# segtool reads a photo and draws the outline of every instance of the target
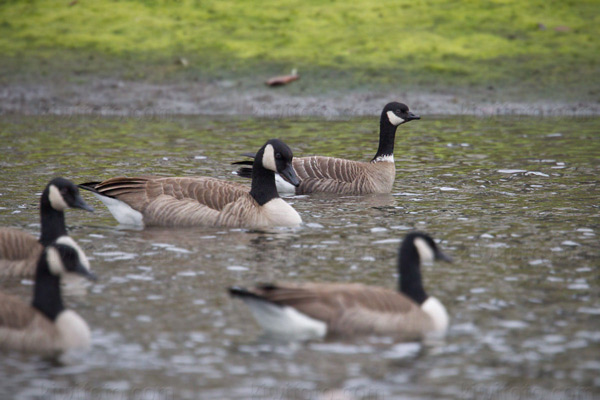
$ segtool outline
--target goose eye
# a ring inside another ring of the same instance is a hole
[[[276,153],[275,156],[276,159],[281,159],[282,157],[281,153]]]

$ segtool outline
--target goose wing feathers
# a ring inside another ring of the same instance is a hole
[[[0,275],[16,276],[33,275],[35,271],[37,260],[43,250],[43,247],[34,236],[20,230],[9,228],[0,228]]]
[[[94,190],[100,194],[115,198],[126,203],[134,209],[142,213],[144,217],[144,222],[148,225],[175,226],[186,226],[218,224],[224,226],[235,226],[241,224],[238,219],[244,211],[253,206],[254,201],[249,194],[250,188],[244,185],[207,177],[116,177],[94,185]],[[239,207],[240,211],[236,212]]]
[[[325,192],[343,194],[361,194],[389,192],[395,176],[395,168],[393,163],[369,163],[331,157],[313,156],[311,157],[294,158],[293,163],[294,169],[301,181],[301,185],[297,190],[297,194],[306,194],[316,192]]]
[[[34,236],[17,229],[7,228],[0,228],[0,259],[17,260],[27,258],[32,256],[31,248],[32,249],[40,248],[40,253],[43,247]]]
[[[294,170],[302,182],[303,190],[310,190],[318,185],[320,189],[325,186],[331,188],[333,192],[345,185],[349,185],[356,179],[360,172],[359,162],[332,157],[314,156],[310,157],[295,158],[293,161]]]
[[[29,305],[17,298],[12,296],[0,293],[0,330],[7,329],[22,329],[30,325],[36,314],[35,310]]]
[[[283,306],[289,306],[310,317],[327,323],[329,334],[394,334],[399,333],[406,334],[422,332],[430,328],[431,322],[422,310],[413,302],[404,296],[392,290],[360,284],[297,284],[265,285],[252,290],[254,294],[270,302]]]

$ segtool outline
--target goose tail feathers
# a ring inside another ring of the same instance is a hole
[[[97,185],[98,185],[102,182],[85,182],[87,183],[78,184],[77,186],[81,189],[89,191],[94,193],[99,194],[99,193],[96,189]]]

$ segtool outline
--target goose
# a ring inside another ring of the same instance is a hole
[[[418,115],[413,114],[405,104],[394,102],[390,102],[384,107],[380,119],[380,132],[379,147],[376,154],[370,162],[353,161],[345,159],[321,156],[297,157],[293,159],[293,167],[301,182],[300,186],[294,187],[276,176],[277,187],[279,194],[290,193],[300,194],[321,193],[331,193],[353,195],[360,195],[376,193],[390,193],[395,179],[395,167],[393,154],[396,130],[398,126],[407,122],[420,119]],[[251,167],[242,167],[237,170],[237,174],[243,177],[251,177]],[[250,165],[251,161],[241,161],[232,164]],[[245,153],[246,156],[253,157],[253,154]]]
[[[415,232],[407,235],[400,247],[398,263],[399,281],[397,291],[386,288],[354,283],[298,283],[264,284],[251,289],[233,286],[228,289],[231,296],[243,300],[249,308],[257,321],[267,333],[299,340],[306,340],[328,336],[375,335],[418,337],[433,333],[441,334],[447,329],[449,318],[446,310],[439,300],[426,294],[422,284],[420,266],[424,262],[430,262],[435,259],[451,261],[438,247],[429,235],[419,232]]]
[[[79,274],[91,280],[96,279],[81,259],[81,255],[72,238],[68,236],[61,236],[53,243],[44,248],[37,262],[32,304],[28,305],[16,297],[0,293],[0,348],[6,350],[16,350],[50,356],[56,355],[72,349],[84,349],[90,346],[90,330],[86,322],[74,311],[66,309],[62,301],[60,280],[68,273]]]
[[[67,234],[64,216],[64,210],[69,207],[81,209],[93,212],[93,208],[87,205],[79,193],[78,187],[72,182],[64,178],[59,177],[53,179],[48,183],[41,196],[40,202],[41,234],[39,240],[30,234],[14,228],[0,228],[0,276],[33,276],[35,272],[37,261],[44,247],[55,241],[59,237]]]
[[[251,187],[218,179],[207,177],[168,177],[148,176],[111,178],[102,182],[92,182],[81,184],[81,188],[92,191],[108,208],[118,222],[125,225],[182,227],[199,226],[257,228],[280,226],[298,226],[302,221],[300,215],[287,203],[279,197],[276,189],[274,176],[277,172],[293,185],[298,185],[299,181],[291,165],[293,157],[292,151],[286,144],[277,139],[270,139],[258,152],[253,165]]]

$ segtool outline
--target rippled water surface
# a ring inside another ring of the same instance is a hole
[[[396,141],[397,178],[392,194],[360,197],[315,195],[288,198],[306,222],[300,229],[257,232],[221,229],[161,229],[131,230],[118,226],[105,207],[86,192],[83,196],[97,209],[94,214],[71,210],[66,215],[71,234],[83,247],[100,279],[84,296],[65,296],[65,302],[91,324],[94,345],[86,356],[63,364],[15,353],[3,353],[0,358],[0,391],[16,399],[76,398],[221,399],[296,399],[593,398],[600,394],[599,206],[600,144],[600,118],[574,119],[427,117],[400,127]],[[344,121],[206,118],[132,119],[76,117],[0,117],[0,225],[19,227],[37,235],[39,194],[50,178],[59,175],[80,182],[127,174],[206,175],[239,181],[229,163],[239,159],[238,153],[257,150],[270,137],[284,138],[297,155],[323,154],[363,160],[373,156],[377,146],[377,117]],[[265,339],[243,304],[228,298],[225,286],[275,280],[353,281],[395,287],[395,257],[399,241],[411,228],[430,232],[456,262],[424,267],[425,288],[445,304],[453,320],[443,343],[394,343],[387,337],[288,344]],[[0,289],[29,299],[31,289],[30,280],[0,281]]]

